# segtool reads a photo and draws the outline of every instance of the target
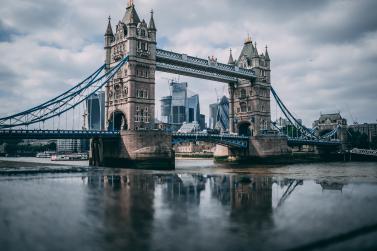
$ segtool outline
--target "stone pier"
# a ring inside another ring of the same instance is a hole
[[[250,137],[249,145],[248,149],[234,149],[225,146],[217,145],[215,150],[214,157],[216,161],[246,161],[251,163],[256,162],[270,162],[275,162],[281,160],[284,162],[284,160],[287,156],[291,155],[292,151],[287,142],[287,137],[283,136],[271,135],[262,135]]]
[[[172,140],[170,134],[161,131],[153,130],[123,130],[119,139],[100,139],[96,138],[91,140],[90,164],[95,166],[118,167],[131,168],[171,170],[175,168],[175,159],[171,144]]]

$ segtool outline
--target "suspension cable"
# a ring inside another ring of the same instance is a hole
[[[99,73],[105,68],[102,65],[98,70],[85,80],[81,82],[81,84],[89,80],[89,82],[83,87],[77,85],[66,92],[38,106],[17,114],[3,118],[0,118],[0,128],[10,128],[18,126],[27,125],[41,122],[60,115],[72,109],[87,99],[91,95],[96,92],[114,76],[119,70],[128,60],[128,55],[119,62],[119,63],[104,74],[98,78]],[[86,95],[81,95],[82,92],[87,90],[89,91],[88,87],[94,87],[94,91]],[[98,85],[93,84],[100,81],[104,81]],[[67,104],[72,101],[76,103],[71,104]],[[8,119],[9,124],[5,124]],[[72,99],[78,99],[77,101]],[[32,115],[31,119],[29,115]],[[75,91],[71,93],[70,91]],[[27,118],[25,121],[25,117]]]

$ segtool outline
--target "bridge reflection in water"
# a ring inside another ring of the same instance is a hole
[[[90,189],[91,193],[96,193],[95,200],[91,200],[92,196],[88,197],[87,209],[91,211],[94,207],[102,213],[106,231],[105,237],[117,240],[116,245],[120,247],[127,247],[133,250],[193,250],[203,248],[221,250],[230,250],[235,247],[243,250],[250,245],[257,247],[261,245],[265,249],[296,246],[293,242],[289,243],[282,239],[272,240],[271,231],[279,231],[280,235],[296,233],[297,229],[307,229],[307,224],[315,223],[310,220],[296,229],[277,229],[277,225],[290,225],[292,220],[297,223],[297,219],[291,219],[297,214],[302,218],[302,209],[307,207],[300,204],[299,209],[292,209],[292,200],[286,209],[284,204],[303,189],[305,181],[298,179],[276,178],[268,176],[252,175],[214,175],[192,174],[136,174],[131,172],[123,175],[96,175],[84,177],[84,181]],[[323,190],[336,190],[341,191],[334,196],[342,196],[343,181],[316,180],[306,182],[308,187],[328,196]],[[314,237],[322,238],[324,229],[314,230],[312,235],[306,235],[297,243],[306,242]],[[114,248],[114,242],[109,242],[107,248]],[[315,210],[316,206],[310,205],[308,211]],[[97,201],[99,195],[106,199]],[[261,239],[267,240],[262,245]],[[325,218],[329,212],[324,211]],[[319,217],[315,214],[310,217]],[[219,240],[224,240],[220,245]]]
[[[295,179],[287,178],[280,174],[288,170],[280,168],[274,169],[275,175],[269,174],[267,168],[262,175],[259,170],[253,169],[255,173],[246,173],[244,168],[241,173],[217,173],[205,174],[191,169],[186,172],[183,166],[182,172],[167,173],[147,171],[108,169],[93,171],[83,174],[49,176],[39,175],[24,177],[0,177],[1,202],[0,207],[0,233],[9,232],[13,235],[0,235],[0,245],[5,250],[34,250],[36,244],[44,250],[243,250],[283,250],[299,246],[309,248],[335,244],[341,247],[376,247],[377,227],[372,225],[377,207],[377,202],[371,199],[377,196],[376,183],[361,182],[355,183],[340,176],[334,178],[330,176],[316,175],[309,180],[301,180],[299,174]],[[360,173],[375,173],[374,169],[358,167]],[[304,169],[314,174],[320,170],[306,165]],[[21,236],[28,236],[23,241],[19,241]]]

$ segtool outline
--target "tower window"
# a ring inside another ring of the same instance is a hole
[[[241,109],[241,112],[246,112],[246,104],[245,103],[241,103],[240,105]]]
[[[246,90],[245,89],[241,89],[240,93],[240,97],[243,98],[247,97],[246,96]]]

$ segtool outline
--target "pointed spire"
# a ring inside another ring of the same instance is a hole
[[[156,28],[153,15],[154,15],[154,12],[152,8],[151,13],[151,17],[149,22],[148,29],[152,31],[156,31]]]
[[[111,23],[111,18],[109,15],[108,20],[108,25],[106,31],[105,36],[113,36],[113,33]]]
[[[266,44],[265,51],[265,55],[266,61],[270,61],[270,57],[269,56],[267,48],[268,49],[267,45]]]
[[[250,43],[252,43],[252,40],[250,34],[248,34],[246,39],[245,40],[244,44],[245,42],[245,44]]]
[[[128,5],[127,9],[126,7],[126,12],[122,20],[123,23],[128,24],[138,24],[140,21],[140,19],[136,11],[135,6],[133,2],[133,0],[129,0]]]
[[[257,43],[255,40],[254,45],[254,50],[255,48],[254,52],[254,56],[256,57],[259,57],[259,54],[257,48]]]
[[[232,54],[232,50],[230,47],[230,53],[228,61],[228,64],[233,65],[234,64],[234,60]]]

